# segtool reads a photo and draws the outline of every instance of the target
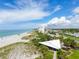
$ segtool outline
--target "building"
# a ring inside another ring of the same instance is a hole
[[[45,33],[47,29],[46,27],[48,26],[46,24],[42,24],[39,28],[39,30],[38,28],[39,32]]]
[[[47,46],[55,49],[61,49],[61,44],[59,39],[55,40],[51,40],[49,41],[39,42],[39,43]]]
[[[53,59],[57,59],[57,51],[55,50],[61,49],[61,45],[60,40],[51,40],[49,41],[39,42],[39,43],[47,46],[52,48],[53,52],[54,52],[53,57]]]

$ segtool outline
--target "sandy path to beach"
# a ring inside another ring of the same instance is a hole
[[[37,52],[36,55],[34,52],[37,50],[33,51],[35,50],[31,51],[30,49],[31,47],[23,45],[19,45],[21,46],[18,46],[9,53],[7,57],[9,58],[7,59],[34,59],[39,56],[41,55]]]
[[[25,33],[23,33],[21,34],[17,35],[19,34],[9,36],[3,37],[0,38],[0,48],[14,43],[21,42],[28,42],[30,40],[22,40],[22,37],[29,34]]]

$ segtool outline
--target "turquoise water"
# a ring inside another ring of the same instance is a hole
[[[0,30],[0,37],[7,36],[11,35],[18,34],[26,32],[29,32],[33,30],[30,29],[26,29],[28,30]]]

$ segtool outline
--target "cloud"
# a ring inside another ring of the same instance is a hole
[[[74,15],[76,16],[72,16],[70,19],[72,22],[72,24],[77,24],[78,26],[79,22],[79,15]]]
[[[63,18],[63,16],[59,18],[57,17],[52,18],[52,19],[43,25],[41,26],[45,26],[47,28],[79,28],[79,15],[73,15],[75,16],[68,17],[64,16]]]
[[[56,27],[63,27],[63,26],[67,26],[71,24],[71,21],[66,19],[66,17],[60,17],[59,19],[58,17],[55,17],[50,20],[50,21],[47,22],[48,23],[42,24],[40,25],[41,27],[46,27],[46,28],[56,28]],[[42,25],[42,26],[41,26]]]
[[[6,3],[3,5],[6,5],[8,7],[15,8],[12,10],[13,9],[4,10],[0,10],[0,21],[5,22],[10,22],[23,21],[27,21],[40,19],[49,15],[49,13],[42,10],[43,9],[45,9],[41,7],[46,4],[41,4],[41,6],[40,6],[35,2],[31,0],[26,1],[28,0],[17,0],[16,2],[16,6],[10,3]]]
[[[46,9],[48,5],[49,5],[48,0],[39,0],[39,2],[31,0],[16,0],[15,3],[15,5],[14,5],[10,3],[5,3],[4,5],[11,8],[15,8],[14,9],[0,10],[0,22],[1,20],[0,24],[2,21],[2,23],[9,22],[15,22],[24,21],[37,20],[42,18],[45,17],[49,16],[49,15],[52,13],[48,11],[44,11],[45,7]],[[58,4],[55,9],[54,7],[53,13],[54,13],[59,10],[60,10],[60,6]]]
[[[78,14],[79,14],[79,7],[76,7],[73,11],[73,13]]]
[[[56,25],[61,24],[62,24],[66,25],[71,23],[68,19],[67,21],[65,17],[62,17],[58,18],[56,17],[52,19],[47,23],[50,24],[58,24]]]
[[[59,6],[58,4],[53,11],[52,13],[54,13],[60,10],[61,8],[60,4]]]
[[[73,15],[66,16],[62,17],[64,16],[59,17],[55,17],[51,19],[49,20],[51,21],[49,21],[42,26],[53,28],[79,28],[79,7],[76,7],[72,12],[75,14]],[[58,8],[56,9],[61,9],[59,8]]]
[[[8,22],[8,21],[12,22],[19,21],[27,21],[36,19],[40,19],[50,14],[47,13],[39,10],[26,10],[18,11],[20,10],[16,11],[4,11],[0,12],[0,20],[4,21],[2,22],[6,21]]]
[[[16,6],[10,3],[5,3],[4,6],[12,8],[15,8],[13,9],[18,8]]]

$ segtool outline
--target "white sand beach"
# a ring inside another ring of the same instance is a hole
[[[13,49],[6,55],[7,59],[35,59],[35,58],[40,56],[40,53],[38,51],[34,50],[34,48],[33,47],[29,45],[25,45],[21,44],[22,45],[18,45]],[[26,39],[27,40],[23,39],[22,38],[22,37],[30,35],[30,33],[21,33],[23,34],[18,34],[9,36],[1,37],[0,40],[0,48],[5,47],[3,46],[7,46],[14,43],[21,42],[28,42],[30,40]],[[1,52],[4,52],[5,50],[4,48]],[[0,59],[3,59],[2,55],[1,57],[0,55]],[[33,48],[33,52],[32,50]],[[30,46],[30,47],[29,48],[29,46]],[[6,50],[6,51],[7,51],[8,50]],[[36,52],[36,53],[35,54],[35,52]]]
[[[30,40],[22,40],[22,37],[29,35],[29,33],[24,33],[20,34],[17,34],[9,36],[1,37],[0,40],[0,48],[14,43],[21,42],[28,42]]]

